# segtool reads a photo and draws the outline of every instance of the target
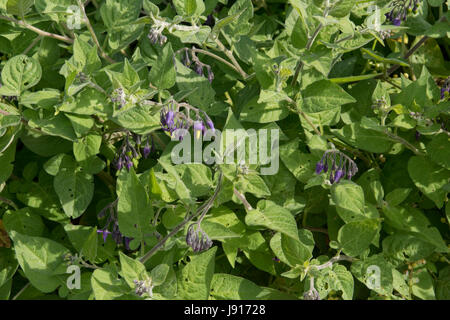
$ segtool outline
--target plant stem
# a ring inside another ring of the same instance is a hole
[[[404,59],[408,60],[409,57],[423,44],[430,38],[426,36],[425,36],[422,38],[405,54]],[[395,65],[393,66],[387,70],[386,75],[387,76],[391,75],[394,72],[401,66],[399,65]]]
[[[31,284],[29,281],[16,295],[12,298],[12,300],[16,300]]]
[[[244,195],[241,193],[235,188],[233,188],[233,191],[236,196],[241,200],[244,205],[244,206],[247,211],[253,210],[253,209],[249,202],[246,200],[245,195]]]
[[[322,23],[319,23],[312,36],[308,38],[308,40],[305,48],[308,52],[310,50],[314,42],[322,28],[324,27]],[[291,86],[295,86],[294,85],[297,81],[299,74],[301,71],[304,65],[301,59],[299,59],[296,66],[295,72],[293,78],[291,82]],[[328,5],[324,10],[323,17],[326,18],[328,14],[329,9]]]
[[[26,55],[37,43],[41,40],[42,36],[39,36],[35,38],[32,42],[22,53],[22,54]]]
[[[93,40],[99,51],[101,56],[106,60],[111,63],[115,63],[116,62],[105,53],[100,45],[90,22],[86,14],[84,4],[80,1],[82,0],[77,0],[77,3],[83,15],[84,20]]]
[[[14,208],[16,211],[19,210],[17,206],[12,200],[5,198],[1,196],[0,197],[0,201],[5,203],[10,206]]]
[[[217,55],[205,50],[193,48],[192,51],[195,52],[207,55],[227,65],[238,72],[239,73],[240,73],[239,69],[234,65],[226,60]]]
[[[215,41],[219,48],[231,61],[235,68],[242,77],[245,80],[249,75],[244,72],[237,61],[234,57],[232,51],[228,50],[219,39],[216,38]]]
[[[42,30],[27,23],[23,21],[17,20],[13,18],[1,15],[0,16],[0,20],[6,20],[15,23],[28,29],[42,36],[53,38],[71,44],[75,41],[74,40],[68,37],[52,33]]]
[[[425,155],[422,152],[413,145],[406,140],[390,132],[386,129],[385,128],[384,132],[387,136],[393,140],[398,142],[402,144],[407,148],[411,150],[415,155],[421,156]]]
[[[310,118],[301,110],[297,108],[297,106],[296,102],[292,99],[288,97],[287,100],[294,108],[289,108],[293,111],[301,115],[305,120],[311,127],[315,132],[317,135],[322,136],[321,132],[318,130],[312,122]]]
[[[332,264],[338,261],[349,261],[351,262],[355,260],[354,258],[343,255],[339,255],[332,258],[324,264],[316,266],[311,266],[318,269],[316,270],[321,270],[332,266]]]

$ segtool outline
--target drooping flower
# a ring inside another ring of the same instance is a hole
[[[143,149],[143,154],[144,158],[148,158],[149,154],[150,154],[151,150],[149,143],[149,138],[147,135],[147,140],[146,144]]]
[[[385,14],[386,18],[396,26],[400,26],[402,21],[406,21],[409,12],[417,13],[420,4],[420,0],[396,0],[391,2],[390,6],[392,10]]]
[[[202,134],[203,132],[204,134],[205,127],[203,123],[204,122],[200,120],[196,120],[194,123],[193,127],[194,131],[194,135],[195,139],[199,139]]]
[[[325,151],[320,161],[316,164],[315,173],[319,175],[322,171],[326,173],[328,172],[328,163],[331,162],[330,171],[328,175],[328,179],[332,185],[334,183],[339,183],[340,180],[346,178],[350,180],[353,176],[357,173],[358,169],[354,161],[340,151],[336,149],[332,149]]]
[[[186,244],[192,248],[194,252],[198,252],[202,251],[207,250],[211,247],[213,243],[212,241],[206,233],[201,229],[199,221],[199,222],[194,223],[189,226],[188,229],[186,237]]]
[[[105,243],[109,234],[111,235],[113,240],[115,241],[117,245],[123,244],[125,241],[125,246],[129,251],[129,243],[132,239],[128,237],[122,235],[119,229],[118,216],[117,210],[118,199],[110,203],[101,210],[98,215],[99,220],[107,216],[107,220],[105,225],[102,229],[98,229],[96,232],[102,234],[103,240]]]
[[[202,65],[197,63],[195,67],[195,72],[200,75],[203,75],[203,67]]]
[[[173,138],[177,138],[181,141],[187,133],[189,128],[193,127],[194,137],[198,139],[207,132],[207,126],[214,132],[215,130],[213,121],[210,118],[205,112],[186,103],[178,103],[172,100],[171,106],[166,108],[166,106],[161,109],[160,116],[161,128],[165,131],[169,132]],[[182,107],[184,111],[180,111]],[[194,113],[194,116],[191,114]]]
[[[157,44],[157,43],[162,46],[163,44],[167,42],[167,37],[162,34],[163,29],[155,29],[151,28],[147,36],[151,42],[153,44]]]

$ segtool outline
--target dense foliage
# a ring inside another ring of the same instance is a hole
[[[450,44],[449,1],[441,0],[227,0],[0,0],[1,99],[0,104],[0,299],[442,299],[450,299],[449,233],[450,147]],[[247,142],[262,132],[270,132],[270,141],[258,140],[259,157],[252,163],[247,155],[255,152]],[[183,144],[196,157],[201,160],[178,164],[172,159]],[[237,152],[241,144],[247,152],[232,161],[220,161]],[[269,159],[261,159],[261,150],[269,154]],[[219,135],[229,129],[231,136]]]

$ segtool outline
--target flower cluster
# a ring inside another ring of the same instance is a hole
[[[304,300],[320,300],[320,296],[317,290],[313,287],[311,289],[305,292],[303,296]]]
[[[142,136],[132,133],[131,134],[131,139],[128,131],[125,140],[124,138],[120,148],[117,154],[114,162],[117,170],[121,170],[124,167],[126,167],[128,171],[133,167],[133,159],[139,160],[142,156],[147,159],[151,151],[155,149],[154,147],[153,138],[151,141],[151,147],[150,144],[150,138],[151,137],[147,136],[145,145],[142,148]],[[132,141],[134,140],[134,146]]]
[[[181,141],[189,128],[193,126],[194,136],[198,139],[200,136],[205,134],[207,127],[214,132],[215,128],[213,122],[205,112],[186,103],[177,103],[173,101],[169,107],[162,107],[160,114],[160,120],[162,129],[172,134],[175,130],[179,130],[177,132],[179,140]],[[194,118],[190,118],[192,113],[194,114]],[[184,111],[180,111],[182,107]]]
[[[392,8],[390,12],[386,13],[386,18],[396,26],[400,26],[402,21],[406,21],[408,12],[418,13],[417,12],[420,4],[420,0],[396,0],[390,3],[390,7]]]
[[[440,97],[442,99],[444,99],[446,95],[446,93],[450,93],[450,77],[448,77],[445,81],[441,89],[440,94],[441,94]]]
[[[167,42],[167,37],[162,34],[163,28],[155,29],[151,28],[147,36],[153,44],[157,44],[157,43],[162,46],[164,44]]]
[[[329,171],[329,179],[330,183],[338,183],[341,179],[346,177],[350,180],[357,172],[358,170],[357,166],[354,161],[340,151],[336,149],[331,149],[326,151],[325,151],[320,161],[316,165],[315,173],[319,175],[322,171],[326,173]],[[328,165],[331,163],[331,166]]]
[[[196,49],[194,48],[191,49],[187,48],[183,48],[175,52],[174,58],[178,53],[182,55],[181,61],[186,67],[193,68],[193,69],[198,75],[203,76],[204,76],[204,71],[206,68],[207,74],[207,79],[211,84],[214,78],[214,74],[210,66],[200,61],[196,55]]]
[[[124,88],[119,87],[112,92],[111,96],[111,100],[114,104],[118,104],[118,109],[121,109],[126,103],[126,95],[123,89]]]
[[[141,296],[146,293],[151,297],[153,296],[153,291],[152,293],[153,287],[153,286],[150,279],[149,279],[145,281],[141,280],[141,281],[136,280],[132,280],[135,285],[135,294],[139,296]]]
[[[192,248],[194,252],[198,252],[202,251],[207,250],[211,247],[213,243],[212,241],[206,233],[202,230],[200,225],[200,221],[190,225],[188,228],[186,239],[186,243]],[[197,228],[194,227],[197,226]]]
[[[105,243],[107,238],[111,233],[113,239],[117,245],[124,243],[127,250],[130,250],[129,243],[133,239],[122,235],[119,229],[117,208],[118,200],[117,198],[116,200],[110,203],[104,208],[100,212],[98,215],[99,219],[103,218],[107,215],[107,211],[110,212],[105,225],[102,229],[98,229],[96,232],[102,234]],[[110,224],[112,224],[112,231],[109,231]]]

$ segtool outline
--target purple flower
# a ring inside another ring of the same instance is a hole
[[[174,122],[174,112],[171,110],[169,110],[166,115],[166,116],[165,120],[167,125],[169,126],[173,126]]]
[[[200,224],[196,223],[192,223],[188,228],[188,229],[186,237],[186,244],[192,248],[194,252],[198,252],[202,251],[207,250],[211,247],[213,243],[212,241],[206,233],[201,229]],[[197,228],[194,227],[197,226]]]
[[[212,71],[210,66],[207,66],[207,77],[209,82],[212,83],[212,82],[214,78],[214,73]]]
[[[195,71],[197,74],[202,75],[203,75],[203,69],[202,65],[198,64],[196,64]]]
[[[198,120],[194,122],[194,127],[193,125],[194,131],[194,135],[196,139],[199,139],[201,134],[204,132],[205,128],[202,121]]]
[[[408,12],[416,13],[419,6],[420,2],[419,0],[395,0],[391,2],[390,7],[392,8],[391,11],[385,14],[386,18],[390,21],[396,26],[400,26],[402,21],[406,21]]]
[[[338,183],[340,179],[344,176],[344,170],[340,169],[339,168],[336,172],[335,176],[334,177],[335,182]]]
[[[320,174],[324,168],[324,166],[322,162],[318,162],[316,165],[315,173],[318,174]]]
[[[145,147],[143,149],[143,154],[144,158],[148,158],[149,154],[150,154],[151,150],[149,143],[149,139],[147,136],[147,141]]]
[[[415,137],[416,141],[419,141],[420,139],[420,134],[421,136],[420,132],[416,131],[415,133]]]
[[[100,229],[99,230],[98,228],[97,233],[101,233],[103,236],[103,241],[106,242],[107,237],[110,233],[111,235],[111,232],[105,229],[104,230]]]
[[[125,156],[126,164],[124,165],[126,165],[128,172],[133,165],[133,162],[131,160],[128,156]]]
[[[213,123],[211,119],[208,118],[206,122],[208,126],[212,131],[213,133],[215,130],[215,128]]]
[[[319,175],[322,171],[326,173],[328,172],[328,162],[331,161],[331,166],[328,178],[331,184],[335,183],[339,183],[341,179],[346,177],[350,179],[355,175],[358,169],[354,161],[347,156],[336,149],[326,150],[320,161],[316,164],[315,173]],[[336,160],[339,155],[339,162]]]

